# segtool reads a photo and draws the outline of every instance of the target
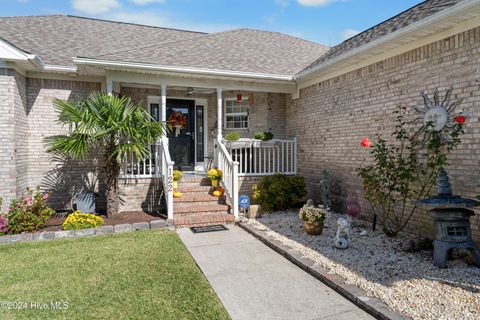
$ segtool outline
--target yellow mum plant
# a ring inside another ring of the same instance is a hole
[[[223,176],[223,174],[222,170],[214,168],[211,168],[207,173],[208,178],[213,181],[215,180],[216,181],[221,180]]]
[[[82,213],[77,210],[69,215],[63,223],[61,227],[65,230],[76,230],[90,228],[96,228],[101,226],[104,224],[104,220],[102,217],[92,214]]]

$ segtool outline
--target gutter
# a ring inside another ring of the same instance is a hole
[[[293,76],[289,75],[270,74],[249,72],[234,71],[228,70],[211,69],[190,67],[182,67],[165,65],[125,62],[106,60],[102,60],[87,58],[79,58],[73,58],[73,62],[78,65],[87,65],[103,67],[107,67],[122,68],[153,71],[175,72],[177,73],[194,74],[215,76],[238,77],[260,80],[293,81]]]
[[[375,40],[348,52],[340,55],[324,63],[321,63],[309,69],[305,69],[298,73],[293,78],[293,80],[300,80],[307,78],[315,73],[354,56],[361,54],[372,49],[373,48],[413,33],[418,30],[424,28],[441,21],[462,13],[467,12],[471,9],[479,6],[480,2],[477,0],[465,0],[447,9],[441,11],[392,33],[381,37]]]

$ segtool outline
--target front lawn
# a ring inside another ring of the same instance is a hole
[[[228,315],[205,278],[176,234],[169,231],[147,231],[123,234],[0,246],[0,319],[229,319]],[[58,307],[65,307],[67,303],[69,308],[54,308],[56,302]]]

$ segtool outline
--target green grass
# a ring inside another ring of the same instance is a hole
[[[146,231],[125,234],[7,245],[0,245],[0,319],[229,319],[228,315],[210,286],[179,238],[173,231]],[[33,302],[49,304],[53,301],[68,303],[68,308],[63,310],[26,308],[21,310],[6,310],[3,302]]]

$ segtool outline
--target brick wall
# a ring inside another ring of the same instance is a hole
[[[102,159],[95,159],[81,162],[56,159],[46,152],[45,141],[47,137],[68,132],[68,128],[56,122],[58,116],[51,101],[55,98],[71,101],[75,101],[86,96],[91,92],[102,89],[100,83],[60,80],[36,79],[28,78],[27,83],[27,103],[28,125],[29,132],[28,137],[28,183],[30,187],[39,186],[43,189],[52,191],[53,195],[51,204],[54,208],[61,209],[69,208],[71,197],[83,188],[92,188],[99,193],[97,208],[101,210],[105,209],[104,188],[101,183],[104,179],[98,174],[102,169]]]
[[[252,187],[260,182],[261,178],[262,177],[239,177],[239,195],[244,194],[248,195],[251,199],[253,193],[252,191]]]
[[[354,171],[368,158],[368,151],[358,146],[362,136],[374,137],[379,132],[387,138],[392,131],[395,117],[392,113],[399,105],[406,105],[412,115],[418,115],[411,107],[424,105],[420,93],[426,89],[431,95],[435,88],[439,87],[442,95],[447,88],[453,88],[453,99],[464,99],[463,104],[457,109],[467,111],[473,115],[466,127],[466,134],[462,137],[463,143],[449,158],[451,166],[447,168],[453,184],[454,192],[469,197],[474,197],[480,194],[480,173],[479,169],[480,149],[480,128],[479,124],[480,110],[480,27],[369,66],[311,86],[300,91],[300,99],[288,101],[286,110],[287,134],[298,138],[299,148],[299,174],[305,176],[310,197],[318,200],[318,184],[321,170],[327,169],[336,182],[332,191],[336,200],[344,205],[346,199],[353,197],[362,199],[361,182]],[[432,234],[432,224],[426,213],[419,210],[409,225],[410,230],[423,234]],[[480,210],[471,220],[474,238],[480,241]],[[369,208],[363,200],[362,207],[365,212]]]
[[[165,203],[163,193],[163,187],[161,179],[121,179],[119,183],[120,205],[120,212],[125,211],[134,211],[157,212],[165,207]]]

